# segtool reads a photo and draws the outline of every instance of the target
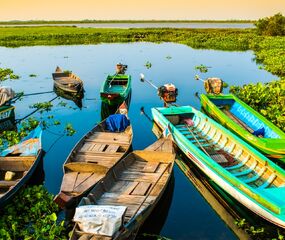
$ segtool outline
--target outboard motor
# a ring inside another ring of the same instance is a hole
[[[223,89],[223,81],[219,78],[208,78],[204,81],[204,85],[205,91],[209,94],[215,94],[217,95],[222,93]]]
[[[158,93],[157,93],[160,98],[166,103],[172,103],[176,102],[176,98],[178,95],[178,90],[175,86],[174,84],[166,84],[164,85],[159,87],[158,89]]]
[[[126,70],[127,70],[128,66],[120,63],[119,62],[116,66],[116,74],[125,74]]]

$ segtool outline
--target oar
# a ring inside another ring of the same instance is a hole
[[[20,119],[18,119],[14,122],[18,123],[22,121],[36,112],[42,108],[38,108],[36,109],[24,117]],[[58,96],[55,97],[49,101],[47,102],[51,102],[58,98]]]
[[[195,75],[195,80],[199,81],[197,80],[204,82],[205,82],[207,81],[202,79],[198,76],[200,75]]]
[[[26,94],[22,93],[17,93],[15,97],[12,99],[11,99],[13,103],[14,103],[22,97],[29,96],[38,95],[50,93],[52,93],[55,91],[47,91],[43,92],[39,92]]]
[[[113,77],[109,83],[109,88],[111,88],[111,84],[113,80],[114,80],[117,75],[117,74],[116,72],[113,76]]]

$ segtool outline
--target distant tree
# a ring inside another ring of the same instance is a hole
[[[273,16],[260,19],[255,23],[255,25],[257,29],[258,34],[262,35],[275,36],[285,36],[285,16],[284,16],[280,13],[278,13]]]

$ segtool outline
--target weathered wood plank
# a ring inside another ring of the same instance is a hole
[[[66,192],[72,192],[74,188],[75,183],[77,178],[78,172],[72,172],[64,174],[62,182],[61,191]]]
[[[135,188],[132,192],[131,195],[137,195],[144,196],[147,192],[151,186],[151,183],[144,182],[140,182]]]
[[[73,191],[76,192],[80,193],[85,191],[91,187],[95,184],[101,179],[103,178],[105,174],[98,174],[94,173],[85,181],[81,183],[83,184],[81,184],[76,187],[75,187]]]
[[[81,172],[83,173],[79,173],[76,180],[74,187],[76,187],[83,182],[87,180],[86,179],[92,175],[92,172],[85,172],[87,173]]]
[[[112,153],[116,153],[120,146],[118,145],[109,145],[105,151],[105,152]]]
[[[110,189],[110,192],[118,193],[122,194],[126,194],[126,195],[130,194],[133,190],[139,183],[140,182],[128,181],[117,181],[115,185]]]
[[[143,169],[143,173],[144,172],[154,173],[158,167],[160,163],[161,162],[148,162]]]
[[[88,151],[93,145],[94,144],[89,143],[85,143],[80,150],[82,152]]]
[[[9,187],[16,185],[18,182],[19,181],[9,181],[1,180],[0,183],[0,187],[3,187],[1,188],[6,187],[4,188]]]

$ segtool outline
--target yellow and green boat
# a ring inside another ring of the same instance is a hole
[[[285,229],[285,171],[258,151],[231,132],[201,112],[189,106],[177,107],[173,107],[166,108],[152,108],[153,119],[165,134],[170,133],[175,144],[184,152],[188,159],[192,162],[221,188],[230,195],[250,210],[265,219]]]
[[[221,124],[239,136],[267,156],[281,161],[285,163],[285,133],[271,122],[249,106],[232,94],[220,95],[201,94],[201,104],[206,113],[212,117]]]

